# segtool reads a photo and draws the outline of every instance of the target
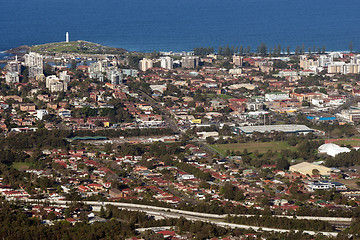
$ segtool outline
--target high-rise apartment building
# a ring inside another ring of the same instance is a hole
[[[66,80],[62,80],[58,78],[58,77],[54,75],[49,75],[51,76],[46,77],[46,89],[47,87],[50,91],[51,92],[62,92],[67,90],[68,86],[68,81]]]
[[[184,56],[186,57],[182,57],[181,63],[182,61],[182,67],[185,68],[194,68],[199,65],[199,57],[189,56]]]
[[[19,83],[19,76],[18,72],[7,72],[5,75],[5,79],[7,84],[15,83]]]
[[[173,59],[171,57],[167,56],[166,57],[162,57],[160,58],[161,62],[161,68],[169,69],[169,70],[173,69]]]
[[[25,67],[26,65],[29,69],[29,76],[30,78],[34,78],[38,75],[43,74],[43,56],[37,53],[31,52],[28,54],[27,54],[24,56],[25,60]]]
[[[140,60],[139,65],[139,67],[141,71],[145,71],[151,68],[153,68],[153,61],[150,59],[142,58],[144,59]]]
[[[236,66],[242,66],[243,64],[243,57],[239,56],[233,56],[233,64]]]

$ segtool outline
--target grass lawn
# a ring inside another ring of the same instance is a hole
[[[239,151],[243,152],[246,148],[249,153],[258,150],[260,154],[261,153],[265,153],[269,150],[276,151],[278,151],[286,149],[295,150],[295,147],[290,146],[287,142],[280,141],[276,142],[260,142],[242,143],[222,144],[209,145],[211,147],[223,155],[226,155],[226,150],[233,151]]]
[[[21,162],[16,162],[18,163],[13,163],[13,165],[12,166],[16,169],[20,171],[29,169],[32,165],[31,163]]]

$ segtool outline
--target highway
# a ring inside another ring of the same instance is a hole
[[[247,225],[230,223],[224,221],[224,219],[227,215],[226,214],[222,215],[203,213],[194,212],[175,209],[159,207],[154,206],[137,204],[127,203],[111,202],[89,201],[79,201],[82,203],[95,207],[97,209],[101,206],[112,205],[120,208],[131,211],[138,211],[145,212],[150,215],[154,216],[158,216],[168,218],[178,218],[183,217],[187,219],[187,220],[208,222],[222,227],[248,229],[252,229],[256,231],[262,231],[279,232],[284,233],[292,231],[299,232],[296,230],[292,230],[277,228],[260,227],[256,226]],[[72,201],[50,200],[45,199],[37,200],[39,199],[29,199],[25,200],[21,200],[33,204],[41,204],[48,203],[54,205],[65,206],[76,202]],[[334,217],[330,218],[326,217],[318,217],[298,216],[299,219],[315,220],[332,221],[347,222],[351,222],[353,220],[350,218],[340,218]],[[307,231],[307,230],[302,232],[313,235],[321,234],[325,236],[334,237],[338,235],[338,232],[325,232]],[[239,216],[246,216],[250,217],[255,215],[236,215]],[[295,218],[292,216],[280,216],[282,217]],[[279,215],[274,217],[280,217]]]

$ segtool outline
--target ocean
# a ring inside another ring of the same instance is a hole
[[[250,46],[253,51],[263,42],[272,47],[279,44],[285,49],[289,45],[293,51],[298,46],[305,45],[305,49],[316,47],[316,49],[325,45],[326,49],[334,51],[349,50],[349,44],[352,40],[354,50],[360,50],[360,33],[358,11],[360,7],[360,1],[352,0],[304,0],[300,1],[276,0],[129,0],[0,0],[1,13],[0,18],[2,25],[0,29],[0,52],[21,45],[34,45],[65,40],[65,32],[69,32],[71,41],[76,40],[84,40],[114,47],[118,47],[133,51],[190,51],[195,47],[206,47],[210,46],[216,49],[220,46]]]

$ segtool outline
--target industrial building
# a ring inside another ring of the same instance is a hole
[[[314,132],[314,130],[304,125],[288,124],[290,125],[267,125],[253,126],[237,127],[233,128],[233,132],[236,133],[252,134],[255,132],[263,133],[278,132],[290,133],[301,134],[306,134],[312,132]]]

